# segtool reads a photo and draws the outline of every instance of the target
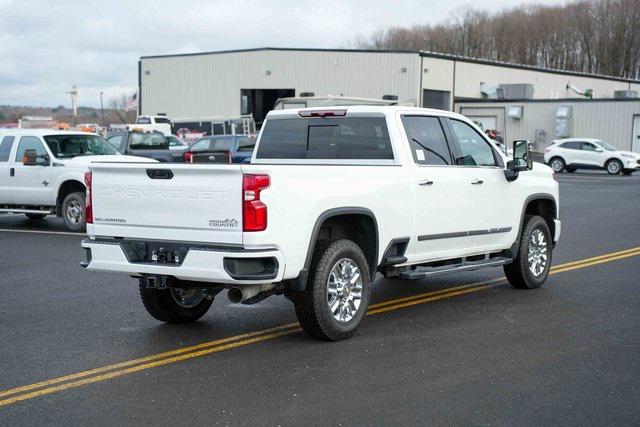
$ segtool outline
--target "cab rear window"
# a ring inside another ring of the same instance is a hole
[[[256,156],[259,159],[315,159],[330,160],[367,159],[390,160],[394,158],[386,122],[383,117],[345,117],[347,118],[277,119],[268,120],[263,131]]]

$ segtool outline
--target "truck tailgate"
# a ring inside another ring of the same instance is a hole
[[[242,171],[240,165],[145,164],[105,163],[93,163],[90,168],[92,172],[92,204],[94,223],[88,226],[88,234],[95,236],[135,238],[150,240],[204,242],[211,244],[242,245]]]

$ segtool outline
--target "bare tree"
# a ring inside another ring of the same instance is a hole
[[[575,0],[562,6],[518,6],[492,14],[473,8],[465,8],[454,11],[446,22],[382,29],[367,37],[360,36],[354,40],[355,47],[375,49],[423,50],[568,70],[603,74],[631,78],[640,78],[640,31],[637,26],[640,21],[640,0]]]

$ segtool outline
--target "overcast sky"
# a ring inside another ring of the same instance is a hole
[[[514,1],[496,0],[449,0],[445,1],[381,0],[346,1],[328,0],[217,1],[195,0],[166,1],[160,0],[121,1],[67,0],[60,2],[45,0],[0,0],[0,104],[53,106],[71,104],[66,93],[74,82],[79,86],[79,105],[99,106],[99,92],[104,91],[105,107],[113,96],[134,94],[137,84],[137,61],[140,56],[162,54],[263,47],[312,47],[325,48],[348,47],[357,35],[367,35],[387,26],[439,22],[448,18],[451,12],[470,4],[477,8],[493,11],[513,5]],[[561,0],[538,0],[525,3],[561,3]]]

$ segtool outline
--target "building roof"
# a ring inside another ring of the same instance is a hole
[[[469,57],[451,54],[441,53],[419,50],[386,50],[364,49],[333,49],[311,48],[291,48],[269,47],[202,52],[160,55],[141,56],[139,60],[149,59],[194,56],[237,53],[267,51],[327,52],[360,53],[389,53],[412,54],[433,58],[443,59],[462,62],[474,63],[504,67],[575,76],[594,78],[640,84],[640,80],[574,71],[555,69],[514,63],[494,60]]]

